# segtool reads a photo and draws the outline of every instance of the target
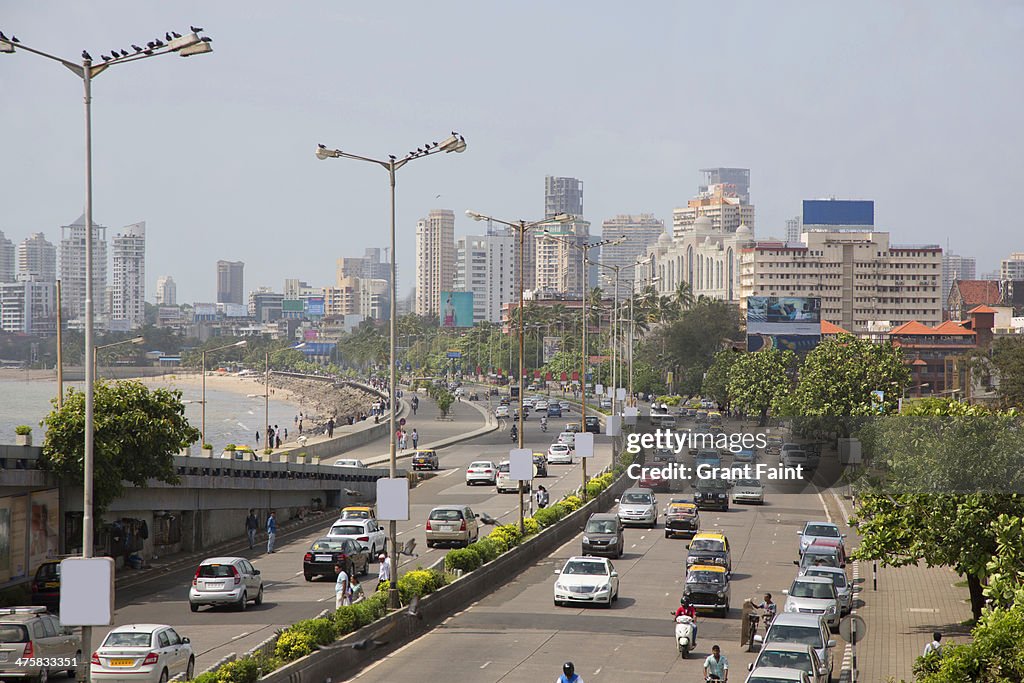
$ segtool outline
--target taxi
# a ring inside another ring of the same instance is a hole
[[[729,576],[724,566],[696,564],[687,569],[684,596],[688,597],[692,606],[698,610],[711,610],[721,617],[726,617],[730,609],[730,593]]]
[[[375,519],[375,512],[372,506],[349,506],[342,509],[339,519],[343,520],[350,519]]]
[[[700,525],[699,511],[695,503],[684,499],[671,499],[666,510],[665,533],[665,538],[672,538],[679,534],[692,536],[698,533]]]
[[[30,586],[33,605],[41,605],[46,607],[52,612],[59,611],[61,578],[60,559],[46,559],[38,567]]]
[[[701,532],[696,534],[687,546],[688,552],[686,560],[687,566],[700,565],[721,566],[727,573],[732,571],[730,546],[727,538],[724,534],[716,532]]]
[[[436,451],[432,450],[417,450],[412,457],[412,464],[413,470],[426,469],[439,470],[439,460]]]
[[[722,416],[720,412],[714,411],[710,411],[707,417],[708,423],[712,426],[722,426]]]

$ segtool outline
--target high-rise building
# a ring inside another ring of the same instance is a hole
[[[418,221],[416,229],[416,301],[415,312],[419,315],[438,315],[440,310],[441,291],[451,291],[454,285],[455,265],[455,255],[454,232],[455,219],[454,212],[448,209],[435,209],[430,211],[428,217]]]
[[[54,282],[57,277],[57,249],[53,244],[47,241],[42,233],[35,233],[21,242],[17,247],[17,272],[16,279],[25,281]]]
[[[156,305],[169,307],[177,305],[176,298],[176,284],[172,276],[162,276],[157,280],[156,291]]]
[[[1014,252],[1010,254],[1009,258],[1001,260],[1000,264],[999,277],[1000,280],[1024,280],[1024,252]]]
[[[139,222],[126,227],[112,239],[112,297],[110,315],[111,321],[126,321],[129,329],[141,327],[145,324],[145,222]]]
[[[85,318],[86,281],[86,236],[85,217],[83,213],[74,223],[61,227],[60,260],[60,278],[62,282],[62,308],[72,320]],[[92,247],[92,287],[94,315],[101,316],[105,313],[103,303],[107,285],[107,254],[106,227],[93,224]]]
[[[673,237],[681,238],[700,216],[705,216],[710,219],[713,227],[728,232],[734,232],[742,224],[754,230],[755,207],[749,203],[749,184],[723,183],[713,183],[700,186],[697,196],[689,200],[687,206],[673,209]],[[710,173],[705,169],[705,180],[722,177]],[[722,171],[747,171],[744,169],[716,169]],[[749,171],[745,177],[749,180]]]
[[[801,241],[802,233],[802,220],[801,216],[797,216],[786,220],[786,242],[789,243],[795,244]]]
[[[217,303],[232,303],[242,305],[246,303],[247,299],[244,292],[244,262],[235,262],[220,260],[217,263]]]
[[[720,167],[700,169],[700,172],[703,176],[703,183],[699,188],[699,192],[708,193],[713,185],[725,185],[744,204],[750,204],[749,184],[750,174],[749,169],[741,168]]]
[[[666,233],[664,222],[651,214],[620,215],[604,221],[602,225],[602,238],[608,240],[614,240],[624,236],[626,240],[620,244],[609,244],[601,247],[600,263],[612,267],[620,267],[619,292],[620,298],[627,296],[630,284],[634,278],[636,268],[628,267],[647,254],[648,249],[656,244],[661,235]],[[601,268],[601,275],[614,277],[610,270]],[[611,288],[606,288],[606,292],[611,292]]]
[[[259,323],[266,323],[278,320],[283,317],[283,305],[284,295],[280,293],[274,293],[270,287],[262,287],[249,293],[248,300],[248,315]]]
[[[976,259],[972,257],[967,257],[947,252],[942,256],[942,301],[945,307],[954,280],[976,280]]]
[[[0,332],[50,336],[56,334],[55,282],[24,280],[16,282],[0,283]]]
[[[560,294],[577,297],[582,296],[588,285],[587,270],[582,262],[581,250],[590,244],[589,222],[578,218],[572,222],[550,226],[546,232],[558,239],[549,239],[545,233],[534,235],[536,250],[535,285],[533,290],[543,295]]]
[[[0,230],[0,283],[15,281],[15,266],[16,262],[15,255],[15,244],[9,239]]]
[[[473,322],[487,321],[500,324],[503,304],[518,300],[518,282],[516,278],[515,257],[518,247],[518,235],[506,233],[459,237],[456,243],[456,266],[454,282],[454,290],[474,293],[474,305]],[[524,289],[531,288],[532,284],[524,281]]]
[[[560,214],[568,214],[579,218],[583,217],[583,182],[575,178],[565,177],[545,176],[545,217],[550,217]]]

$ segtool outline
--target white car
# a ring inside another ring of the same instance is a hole
[[[363,468],[367,467],[363,461],[356,459],[340,459],[334,462],[334,466],[341,467]]]
[[[755,661],[747,667],[749,671],[762,670],[772,667],[803,672],[812,683],[827,683],[828,670],[820,660],[815,649],[811,645],[804,643],[773,642],[763,645]]]
[[[575,441],[575,432],[565,431],[558,434],[557,442],[563,444],[567,446],[571,449],[574,449]]]
[[[519,488],[519,480],[513,480],[510,476],[510,462],[504,461],[498,465],[495,485],[498,493],[513,492],[518,492]],[[523,491],[531,491],[531,481],[525,481],[523,484]]]
[[[500,405],[495,408],[495,418],[510,418],[510,410],[508,405]]]
[[[564,464],[573,465],[573,456],[570,447],[562,443],[555,443],[550,446],[547,453],[548,464]]]
[[[764,504],[764,487],[761,481],[756,479],[738,479],[733,482],[732,497],[734,503],[751,503]]]
[[[259,570],[255,569],[247,559],[238,557],[214,557],[202,561],[195,573],[189,593],[189,604],[192,612],[197,612],[201,605],[232,605],[240,611],[245,610],[249,601],[253,601],[257,606],[262,604],[264,592],[263,580]]]
[[[540,400],[535,402],[533,409],[536,411],[547,411],[549,404],[547,400]]]
[[[354,540],[364,549],[368,549],[371,558],[377,557],[378,553],[386,548],[386,534],[374,519],[345,519],[336,521],[326,535],[329,539],[348,538]]]
[[[118,627],[109,632],[98,649],[92,654],[90,668],[92,680],[107,683],[126,681],[152,683],[165,683],[171,678],[183,673],[186,680],[191,680],[194,674],[195,658],[189,638],[180,636],[171,626],[151,624],[135,624]]]
[[[798,576],[794,581],[789,589],[782,592],[787,598],[783,607],[784,613],[795,613],[820,615],[831,629],[838,629],[840,618],[840,604],[836,589],[831,578],[813,576]]]
[[[466,485],[473,485],[477,483],[496,484],[497,468],[494,462],[490,461],[475,461],[468,466],[466,472]]]
[[[554,602],[555,606],[577,602],[582,602],[602,604],[608,608],[618,599],[619,589],[619,577],[610,559],[585,556],[570,557],[561,570],[554,570],[558,576],[554,585]]]

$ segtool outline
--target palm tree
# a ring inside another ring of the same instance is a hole
[[[691,308],[695,303],[695,299],[691,285],[687,282],[681,280],[674,293],[675,300],[678,306],[680,311],[687,310]]]

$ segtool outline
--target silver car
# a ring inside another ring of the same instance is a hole
[[[49,677],[65,672],[72,677],[82,655],[81,640],[71,628],[63,627],[56,616],[48,613],[45,606],[0,608],[0,680],[11,681],[26,679],[44,681]]]
[[[732,497],[734,503],[751,503],[764,504],[764,486],[759,479],[738,479],[733,482]]]
[[[618,505],[617,514],[623,525],[635,524],[640,525],[646,525],[653,529],[657,524],[658,516],[656,500],[654,495],[649,489],[639,488],[630,488],[623,493],[620,499],[616,501]]]
[[[838,629],[840,617],[839,601],[836,590],[831,579],[826,577],[801,576],[796,578],[789,589],[782,593],[787,596],[783,609],[785,613],[794,613],[821,615],[832,629]]]
[[[769,667],[776,667],[782,669],[794,669],[804,672],[808,675],[808,679],[814,683],[827,683],[827,677],[828,671],[820,660],[814,648],[805,643],[794,643],[774,642],[763,646],[754,662],[748,666],[748,670],[752,671]]]
[[[806,569],[804,575],[809,576],[825,577],[831,579],[834,586],[838,597],[841,609],[841,615],[849,613],[852,609],[854,589],[848,580],[845,572],[842,568],[822,566],[811,566]]]
[[[800,554],[817,539],[837,540],[844,539],[846,535],[842,534],[838,526],[830,522],[820,521],[810,521],[805,523],[804,528],[796,533],[800,536],[798,551]]]
[[[833,650],[836,644],[835,639],[830,639],[828,628],[820,615],[792,613],[783,613],[777,615],[772,621],[768,631],[764,638],[759,634],[754,636],[755,643],[771,644],[778,642],[806,644],[812,647],[828,673],[825,680],[831,680],[834,668]]]
[[[191,611],[196,613],[201,605],[231,605],[240,611],[245,610],[250,600],[257,606],[263,603],[264,589],[263,580],[258,569],[254,568],[248,560],[238,557],[216,557],[204,560],[197,569],[189,593],[189,602]]]

